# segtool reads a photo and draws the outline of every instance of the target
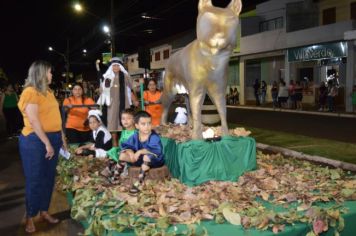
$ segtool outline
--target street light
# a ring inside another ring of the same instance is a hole
[[[104,33],[108,34],[109,36],[110,34],[110,28],[106,25],[104,25],[102,29],[103,29]]]
[[[48,49],[48,50],[57,54],[63,57],[65,63],[66,77],[65,75],[66,79],[66,84],[70,83],[69,82],[69,69],[70,63],[69,65],[69,60],[68,49],[67,51],[67,55],[65,55],[65,54],[58,51],[53,48],[54,47],[49,46]]]
[[[114,19],[113,14],[114,4],[113,0],[110,0],[111,7],[110,12],[110,21],[111,27],[109,28],[108,26],[104,26],[103,31],[109,36],[111,48],[110,47],[111,52],[111,56],[114,57],[115,53],[115,34],[114,29],[115,31],[114,23]],[[79,3],[75,3],[73,6],[74,10],[77,12],[83,12],[83,11],[101,20],[101,17],[100,17],[93,13],[89,11],[85,8]]]
[[[73,6],[73,8],[76,12],[81,13],[81,12],[85,12],[97,18],[98,19],[102,19],[99,16],[89,11],[85,8],[79,3],[75,3]]]
[[[73,7],[74,7],[74,8],[77,12],[81,12],[83,10],[82,6],[78,3],[75,3]]]

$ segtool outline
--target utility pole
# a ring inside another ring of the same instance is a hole
[[[68,87],[69,81],[69,68],[70,70],[69,66],[70,68],[69,55],[69,38],[67,38],[66,43],[67,43],[65,57],[64,56],[65,61],[66,77],[66,84]]]
[[[111,0],[110,16],[111,32],[111,57],[114,57],[115,55],[115,33],[114,16],[114,0]]]

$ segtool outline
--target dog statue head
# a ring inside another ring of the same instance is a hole
[[[239,15],[242,7],[241,0],[231,0],[230,4],[225,8],[213,7],[211,0],[200,0],[198,6],[199,12],[197,20],[197,38],[199,45],[203,48],[206,53],[213,55],[222,50],[227,49],[230,51],[235,47],[236,43],[237,32],[237,28],[239,21]]]

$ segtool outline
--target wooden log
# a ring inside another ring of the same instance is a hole
[[[146,180],[148,179],[153,180],[162,181],[171,177],[168,167],[165,165],[161,166],[163,167],[153,168],[146,172],[145,179]],[[128,170],[128,176],[130,180],[130,183],[133,183],[138,180],[139,172],[140,174],[141,167],[130,166]]]

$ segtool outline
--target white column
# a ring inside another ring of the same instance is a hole
[[[354,68],[355,59],[354,50],[354,42],[352,39],[351,41],[347,41],[348,50],[347,57],[346,74],[345,93],[345,108],[346,112],[352,112],[352,102],[351,95],[355,73]]]
[[[285,76],[284,74],[284,79],[287,85],[289,84],[290,78],[290,62],[288,60],[288,50],[286,50],[285,55],[285,63],[284,70]]]
[[[239,62],[239,74],[240,86],[239,101],[240,105],[245,105],[245,89],[246,91],[245,84],[245,58],[244,60],[241,56]]]

